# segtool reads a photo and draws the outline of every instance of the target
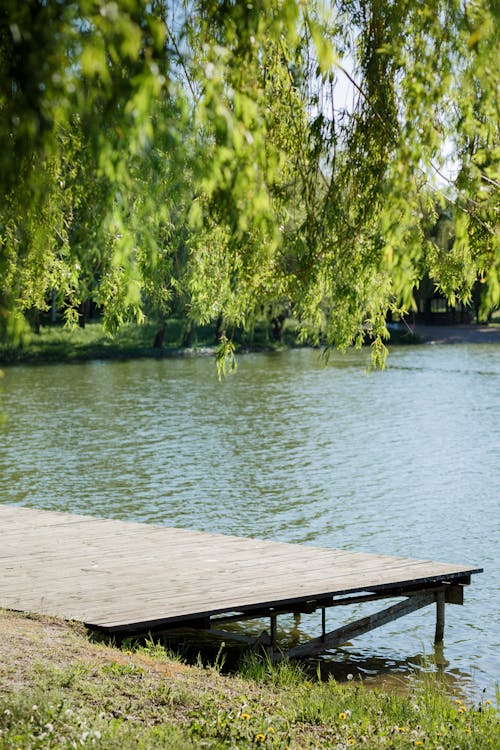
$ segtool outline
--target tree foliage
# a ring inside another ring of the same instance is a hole
[[[500,304],[498,233],[499,183],[498,97],[496,67],[499,37],[496,4],[487,0],[333,0],[254,0],[250,3],[228,0],[25,0],[3,0],[0,12],[0,319],[5,333],[19,331],[30,308],[42,309],[56,293],[70,320],[79,301],[91,295],[102,307],[109,328],[154,308],[165,314],[177,299],[194,322],[222,319],[226,325],[250,326],[264,306],[292,309],[305,338],[343,348],[373,336],[375,356],[382,353],[387,310],[410,310],[414,288],[427,273],[450,299],[468,300],[477,277],[484,283],[483,307]],[[425,228],[438,203],[449,204],[456,218],[453,246],[441,247]],[[222,338],[222,353],[231,351],[230,339]]]

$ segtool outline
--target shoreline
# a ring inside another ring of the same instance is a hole
[[[132,329],[132,334],[119,332],[115,338],[105,337],[99,323],[92,323],[83,332],[84,340],[80,340],[82,333],[63,329],[44,329],[39,337],[34,333],[26,347],[0,349],[0,367],[28,365],[84,363],[95,360],[110,361],[141,359],[164,359],[215,356],[217,345],[202,341],[191,346],[166,345],[160,349],[156,349],[146,343],[151,337],[144,334],[142,339],[137,336],[139,328]],[[391,337],[386,343],[389,350],[394,346],[450,345],[475,344],[500,344],[500,325],[472,325],[430,326],[418,325],[393,328]],[[266,343],[237,342],[235,352],[236,356],[252,353],[280,352],[300,348],[308,348],[307,344],[299,345],[288,337],[283,343]],[[366,341],[365,348],[370,346]]]
[[[333,679],[312,681],[297,663],[284,662],[274,668],[262,657],[248,658],[235,673],[223,673],[224,654],[221,650],[214,663],[189,664],[151,638],[116,646],[95,641],[81,624],[0,609],[0,746],[5,748],[46,747],[57,750],[80,746],[105,750],[194,750],[201,746],[209,750],[251,750],[258,747],[280,750],[345,750],[352,746],[368,747],[372,750],[406,750],[412,747],[452,747],[458,750],[478,750],[497,746],[500,736],[497,707],[484,698],[474,704],[459,694],[448,694],[438,674],[416,675],[406,695],[377,689],[369,690],[357,678],[343,684]]]
[[[442,326],[424,325],[418,324],[408,329],[419,341],[417,343],[428,344],[500,344],[500,326],[496,325],[462,325]]]

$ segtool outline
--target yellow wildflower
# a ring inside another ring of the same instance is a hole
[[[339,719],[342,720],[343,720],[347,719],[347,714],[344,712],[340,712],[339,715]]]
[[[425,743],[421,740],[416,740],[414,744],[417,746],[423,746],[424,744]]]
[[[403,726],[398,726],[396,728],[398,732],[403,733],[408,731],[408,728]]]
[[[260,733],[259,733],[255,736],[255,740],[258,742],[264,742],[266,737],[265,736],[264,734]]]
[[[242,713],[241,715],[241,719],[246,721],[250,719],[250,715],[247,713]]]
[[[458,708],[458,713],[462,714],[466,712],[466,708],[463,705]]]
[[[355,739],[353,738],[349,738],[347,742],[348,745],[354,745],[355,743]]]

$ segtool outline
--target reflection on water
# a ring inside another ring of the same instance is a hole
[[[367,352],[335,356],[326,369],[315,351],[240,356],[238,374],[219,385],[213,361],[207,358],[5,368],[3,399],[8,418],[0,450],[0,500],[60,510],[241,535],[476,565],[486,569],[465,592],[465,607],[447,606],[446,644],[447,674],[462,672],[490,692],[499,675],[497,530],[498,526],[500,375],[500,347],[493,345],[394,348],[386,372],[366,375]],[[432,646],[435,610],[431,606],[357,639],[352,653],[394,664],[406,663],[409,654],[425,654]],[[308,634],[317,634],[317,622],[304,618],[301,625]],[[353,606],[351,617],[362,616]]]

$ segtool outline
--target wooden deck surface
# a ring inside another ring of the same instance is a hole
[[[401,586],[442,582],[459,582],[482,569],[467,565],[457,565],[324,548],[211,534],[194,531],[0,505],[0,607],[21,611],[48,614],[111,630],[125,629],[130,626],[173,624],[221,613],[250,611],[261,606],[283,606],[318,598],[358,592],[386,592]]]

